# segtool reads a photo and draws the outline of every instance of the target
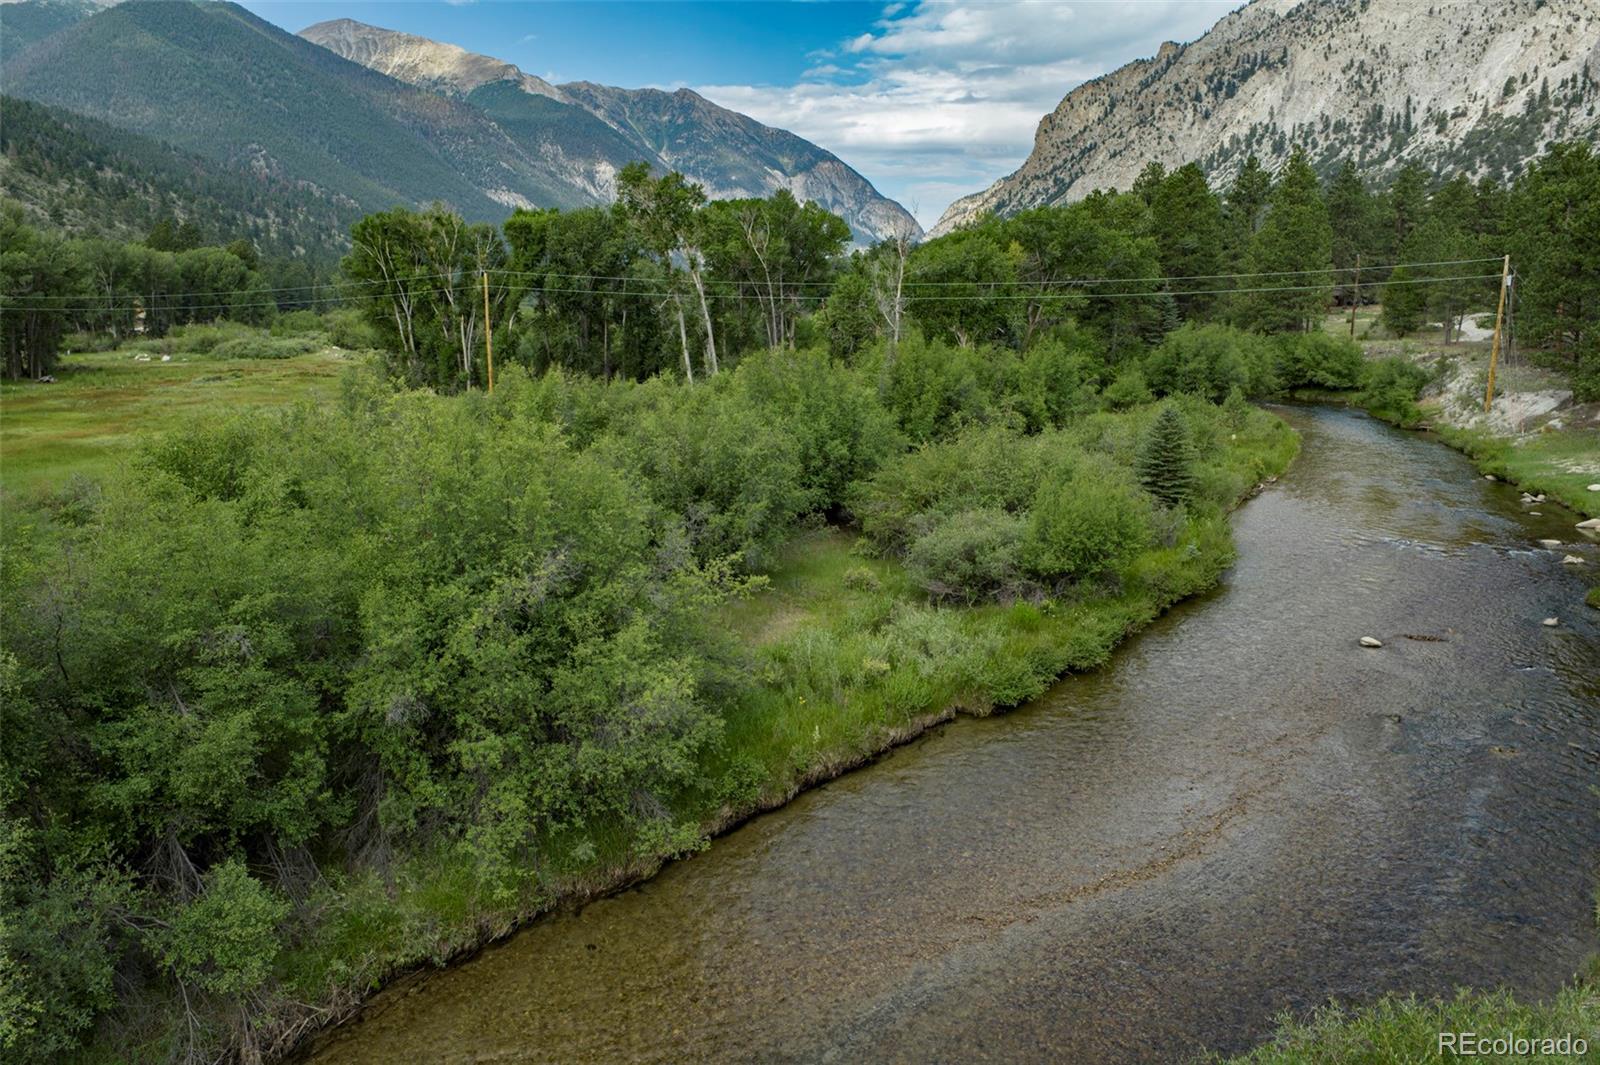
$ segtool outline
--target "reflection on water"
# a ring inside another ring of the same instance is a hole
[[[754,821],[635,890],[538,924],[464,964],[413,985],[318,1048],[317,1063],[416,1061],[773,1061],[1168,1060],[1199,1048],[1242,1049],[1269,1032],[1276,1011],[1389,991],[1505,983],[1530,995],[1551,992],[1594,951],[1593,899],[1600,842],[1600,634],[1576,573],[1535,541],[1576,535],[1557,507],[1527,518],[1513,488],[1484,481],[1453,451],[1343,411],[1292,409],[1284,413],[1304,434],[1303,455],[1288,477],[1237,515],[1240,561],[1218,592],[1179,608],[1121,650],[1107,670],[1066,680],[1034,705],[999,718],[961,722]],[[1386,644],[1377,652],[1356,646],[1369,633]]]

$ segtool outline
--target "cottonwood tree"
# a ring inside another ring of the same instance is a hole
[[[678,276],[677,262],[682,263],[698,301],[704,332],[704,366],[708,374],[715,376],[719,370],[713,321],[706,290],[699,212],[707,200],[703,188],[686,180],[681,173],[671,172],[658,179],[651,178],[648,165],[638,161],[625,167],[618,175],[618,197],[622,210],[635,229],[642,244],[658,258],[670,280]],[[682,297],[675,291],[670,299],[676,315],[686,378],[692,382],[693,376]]]
[[[795,327],[800,316],[820,303],[834,263],[849,241],[851,231],[843,220],[814,203],[800,204],[787,189],[779,189],[768,198],[719,201],[706,205],[701,214],[708,266],[715,281],[734,295],[754,302],[761,307],[767,347],[793,346]]]
[[[905,287],[907,265],[914,246],[913,232],[909,223],[901,222],[874,250],[868,261],[873,299],[879,316],[883,321],[887,343],[885,365],[886,370],[892,368],[902,338],[906,306]]]
[[[484,346],[483,277],[489,277],[490,317],[504,320],[521,295],[505,273],[508,252],[496,229],[486,224],[471,224],[439,204],[418,213],[401,207],[365,217],[352,228],[352,248],[341,267],[364,300],[366,317],[382,336],[391,357],[391,369],[410,382],[439,388],[472,387],[480,378],[478,357]]]
[[[987,342],[1009,343],[1014,331],[1016,262],[1002,241],[1002,225],[992,219],[920,246],[911,257],[907,274],[916,318],[933,337],[948,337],[964,348]]]

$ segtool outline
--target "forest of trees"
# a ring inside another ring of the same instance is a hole
[[[822,343],[843,359],[876,339],[894,345],[910,326],[959,346],[996,345],[1019,351],[1064,322],[1095,331],[1113,361],[1147,348],[1180,324],[1219,322],[1266,333],[1311,330],[1333,307],[1381,302],[1385,327],[1399,337],[1443,321],[1448,343],[1461,316],[1493,305],[1500,255],[1514,258],[1519,339],[1568,361],[1587,395],[1596,389],[1600,311],[1593,293],[1595,210],[1600,161],[1588,145],[1556,145],[1508,187],[1459,177],[1439,183],[1415,165],[1401,168],[1387,188],[1374,191],[1349,164],[1323,186],[1300,154],[1271,176],[1252,157],[1222,193],[1212,192],[1198,166],[1147,167],[1128,193],[1098,192],[1078,203],[990,219],[916,247],[899,240],[845,254],[850,234],[839,219],[782,191],[767,199],[713,201],[677,175],[654,177],[641,165],[624,169],[613,208],[516,211],[502,227],[466,222],[446,208],[392,209],[357,222],[337,288],[302,261],[261,260],[248,238],[205,249],[194,226],[163,218],[136,244],[58,238],[6,210],[0,322],[10,377],[49,374],[62,337],[73,330],[126,332],[141,309],[144,330],[158,336],[172,325],[221,317],[260,322],[280,310],[350,303],[368,315],[396,376],[410,385],[454,390],[486,383],[482,282],[487,276],[496,349],[502,362],[640,379],[670,371],[690,380],[714,375],[750,351]]]
[[[1514,257],[1522,334],[1597,378],[1600,161],[1586,146],[1556,146],[1509,189],[1403,173],[1380,193],[1348,169],[1323,189],[1299,157],[1274,177],[1252,164],[1219,196],[1195,167],[1147,168],[1133,189],[985,222],[918,247],[900,240],[849,253],[841,221],[788,195],[711,203],[678,176],[625,170],[615,208],[517,212],[501,227],[468,223],[444,208],[387,210],[356,223],[338,294],[270,281],[248,242],[200,248],[180,224],[160,223],[137,245],[66,239],[0,214],[0,322],[10,376],[47,373],[67,331],[171,327],[341,303],[367,316],[381,354],[347,376],[339,400],[275,413],[220,413],[144,445],[124,475],[7,503],[0,596],[0,1048],[9,1061],[53,1061],[95,1039],[128,1058],[281,1050],[329,995],[363,990],[452,919],[515,911],[600,861],[638,864],[695,847],[710,814],[748,802],[770,780],[726,737],[759,678],[737,667],[713,610],[750,591],[804,521],[855,528],[866,552],[902,562],[924,603],[910,614],[890,603],[861,623],[875,650],[850,666],[899,685],[881,698],[916,709],[941,656],[962,654],[946,605],[999,604],[1034,626],[1058,603],[1164,604],[1203,585],[1194,558],[1226,559],[1226,510],[1263,470],[1246,447],[1283,447],[1276,425],[1247,401],[1299,386],[1363,390],[1374,405],[1404,409],[1422,381],[1405,361],[1366,361],[1353,341],[1317,328],[1327,309],[1355,295],[1353,264],[1397,331],[1489,303],[1497,262],[1387,270],[1387,265]],[[484,332],[492,326],[498,383],[489,394]],[[1032,675],[993,682],[1019,699]],[[1148,614],[1112,615],[1110,633]]]

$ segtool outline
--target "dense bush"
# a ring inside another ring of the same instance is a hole
[[[977,509],[933,517],[931,527],[916,539],[906,552],[906,562],[916,579],[934,600],[969,603],[981,600],[1010,598],[1020,592],[1023,582],[1019,563],[1025,524],[1022,518],[1000,509]]]
[[[886,380],[884,403],[895,417],[902,432],[913,441],[920,442],[948,437],[967,425],[981,423],[989,418],[997,392],[1001,391],[1016,356],[1007,351],[954,346],[938,340],[928,341],[914,330],[899,345],[890,364],[881,371]],[[889,357],[880,344],[874,360],[862,360],[869,372],[874,361]]]
[[[1432,376],[1428,371],[1403,358],[1391,357],[1364,363],[1360,377],[1359,402],[1377,416],[1397,424],[1412,425],[1421,418],[1415,401]]]
[[[874,476],[855,486],[849,506],[869,537],[883,549],[893,552],[903,551],[930,526],[928,515],[945,516],[972,510],[1000,510],[1019,514],[1029,506],[1045,467],[1069,459],[1073,449],[1059,433],[1029,437],[1005,426],[971,427],[951,440],[927,445],[888,461]]]
[[[221,359],[287,359],[310,353],[324,346],[320,335],[257,336],[241,337],[226,340],[216,345],[211,352],[214,357]]]
[[[329,343],[348,350],[364,350],[376,348],[380,342],[378,334],[356,308],[336,309],[326,314],[323,319]]]
[[[1309,387],[1332,389],[1354,389],[1360,385],[1364,360],[1359,346],[1347,338],[1319,331],[1297,334],[1287,334],[1274,339],[1279,353],[1277,364],[1278,383],[1284,388]]]
[[[737,387],[745,402],[779,420],[786,434],[795,441],[807,507],[826,510],[842,505],[848,487],[877,468],[889,456],[903,448],[894,419],[877,399],[875,386],[862,375],[818,349],[794,351],[769,351],[742,361],[735,376]]]
[[[1125,470],[1107,461],[1084,458],[1065,475],[1059,473],[1042,484],[1030,512],[1022,557],[1026,571],[1046,585],[1055,587],[1100,576],[1148,546],[1152,537],[1149,500],[1131,481]]]
[[[1218,324],[1198,326],[1188,324],[1170,333],[1144,360],[1144,372],[1150,387],[1158,394],[1188,393],[1216,401],[1224,399],[1232,389],[1239,388],[1249,395],[1262,395],[1276,390],[1277,384],[1273,371],[1274,356],[1270,342],[1246,331]]]
[[[1031,431],[1062,426],[1075,417],[1096,409],[1100,403],[1096,388],[1097,361],[1094,356],[1092,339],[1085,331],[1064,329],[1036,343],[1023,354],[1018,367],[1015,403]]]

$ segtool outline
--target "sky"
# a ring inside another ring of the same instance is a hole
[[[1012,172],[1027,157],[1038,121],[1074,86],[1134,59],[1148,57],[1166,40],[1192,41],[1242,0],[909,0],[889,3],[811,2],[544,0],[422,0],[381,3],[358,0],[243,0],[245,7],[292,32],[319,21],[343,17],[433,38],[505,60],[555,83],[584,80],[631,88],[694,89],[714,102],[800,135],[833,152],[930,226],[951,201]]]

